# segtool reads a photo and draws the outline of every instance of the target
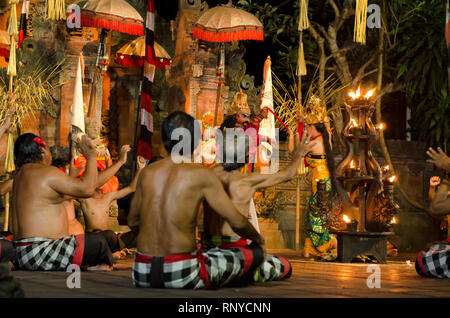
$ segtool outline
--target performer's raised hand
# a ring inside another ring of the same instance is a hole
[[[88,158],[96,157],[97,156],[97,152],[94,144],[92,140],[85,134],[83,134],[77,143],[78,148],[81,154]]]
[[[312,148],[316,143],[317,142],[310,142],[311,136],[307,135],[306,128],[303,132],[301,142],[299,140],[297,132],[295,135],[294,142],[294,149],[292,154],[294,158],[299,157],[304,157]]]
[[[438,176],[434,176],[432,177],[431,177],[429,181],[430,181],[430,185],[431,187],[435,187],[439,185],[441,181],[439,177]]]
[[[125,164],[127,160],[127,154],[131,149],[132,148],[128,145],[123,145],[125,146],[122,146],[120,151],[119,160],[122,164]]]
[[[146,161],[144,157],[138,156],[137,157],[137,169],[139,170],[143,169],[146,165]]]
[[[431,147],[427,150],[426,154],[432,159],[427,160],[427,162],[434,164],[436,167],[444,169],[448,172],[450,172],[450,157],[447,156],[439,146],[436,151]]]
[[[301,114],[297,113],[296,118],[298,123],[302,123],[306,117],[304,114]]]

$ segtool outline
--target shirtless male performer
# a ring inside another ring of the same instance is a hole
[[[162,124],[162,138],[166,149],[171,155],[144,168],[138,180],[135,194],[131,203],[128,224],[132,230],[138,230],[137,247],[132,273],[133,282],[136,287],[171,288],[220,288],[235,279],[243,279],[264,261],[264,240],[244,216],[238,212],[227,195],[220,181],[212,170],[198,164],[173,162],[181,156],[192,161],[192,154],[199,143],[201,134],[199,125],[192,116],[180,111],[176,111],[169,115]],[[239,235],[253,241],[251,246],[226,249],[214,249],[204,252],[197,249],[195,231],[200,203],[203,199],[230,224],[231,228]],[[177,128],[184,128],[184,134],[174,141]],[[175,153],[180,144],[187,147],[187,152]]]
[[[107,194],[102,193],[101,188],[97,188],[96,191],[92,197],[78,200],[80,202],[83,213],[86,226],[85,230],[88,232],[92,232],[100,234],[104,233],[108,241],[112,252],[120,251],[125,248],[136,248],[136,234],[132,231],[127,232],[117,235],[106,227],[109,215],[109,207],[114,200],[120,199],[130,194],[135,192],[137,180],[142,170],[146,165],[145,158],[138,156],[137,159],[137,172],[130,185],[119,190],[106,193]],[[112,244],[117,245],[114,247],[111,246]]]
[[[107,219],[109,212],[110,198],[116,195],[119,191],[114,191],[106,194],[100,193],[95,194],[90,198],[80,199],[82,198],[68,200],[63,203],[68,217],[69,235],[76,235],[84,233],[86,231],[76,217],[75,208],[75,201],[79,201],[83,209],[82,201],[93,200],[89,206],[92,207],[90,214],[85,212],[90,210],[86,208],[86,204],[84,204],[83,212],[85,219],[87,232],[91,232],[103,236],[106,240],[115,259],[120,259],[124,254],[120,251],[127,246],[120,241],[117,235],[112,231],[107,229]],[[121,149],[118,161],[108,168],[98,172],[97,185],[96,193],[104,184],[113,176],[114,176],[127,160],[127,154],[131,149],[129,145],[124,145]],[[65,172],[69,171],[69,175],[73,177],[79,176],[79,171],[86,167],[83,165],[76,169],[73,159],[68,170],[67,167],[68,162],[59,159],[55,159],[52,164]],[[121,193],[126,192],[129,187],[126,187]],[[99,199],[91,199],[95,197]]]
[[[83,135],[78,143],[78,147],[81,153],[87,158],[86,171],[81,179],[71,177],[61,171],[57,168],[50,165],[52,158],[49,148],[45,142],[34,134],[28,133],[19,136],[15,143],[14,152],[17,173],[14,179],[12,201],[14,226],[15,263],[18,268],[28,270],[66,270],[68,265],[88,266],[88,270],[98,270],[109,271],[113,269],[113,258],[107,242],[103,237],[89,233],[74,235],[68,234],[68,218],[62,203],[70,197],[81,198],[93,196],[97,182],[96,153],[95,147],[87,135]]]
[[[227,129],[223,134],[223,138],[218,138],[219,144],[219,149],[218,154],[222,163],[211,167],[219,178],[224,186],[234,205],[244,217],[248,217],[251,200],[257,190],[276,185],[288,181],[294,177],[301,161],[306,154],[314,145],[314,143],[309,144],[310,138],[306,138],[306,132],[305,130],[301,144],[296,137],[295,148],[292,154],[292,162],[284,169],[272,174],[263,174],[256,172],[250,174],[241,172],[241,168],[246,162],[239,162],[237,151],[239,151],[238,143],[247,139],[243,131],[238,129],[234,130]],[[248,246],[247,240],[238,236],[226,221],[219,215],[214,212],[209,205],[205,204],[204,227],[204,231],[202,241],[203,246],[207,248],[217,247],[222,248],[226,246]],[[286,259],[267,254],[265,261],[255,274],[254,281],[268,281],[289,278],[291,273],[291,265]],[[227,158],[233,158],[234,162],[227,162]],[[246,144],[246,157],[248,160],[248,148]]]

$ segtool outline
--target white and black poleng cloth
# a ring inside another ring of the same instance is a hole
[[[418,273],[422,276],[440,278],[450,278],[450,242],[441,242],[433,245],[429,248],[422,251],[418,254],[416,262],[416,269]]]
[[[63,271],[74,262],[74,257],[80,252],[80,248],[83,249],[77,241],[76,236],[72,235],[58,239],[52,239],[36,237],[23,239],[14,241],[15,249],[15,263],[16,267],[26,270]],[[75,263],[80,263],[81,259],[80,260]]]

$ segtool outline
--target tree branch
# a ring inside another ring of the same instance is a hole
[[[365,70],[368,66],[374,62],[377,57],[375,54],[365,62],[359,69],[357,73],[353,79],[351,85],[354,86],[359,82],[361,81],[364,74]]]
[[[328,2],[332,7],[334,11],[336,19],[337,18],[339,18],[341,14],[339,9],[334,0],[328,0]]]

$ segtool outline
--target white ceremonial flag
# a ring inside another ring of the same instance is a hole
[[[269,63],[267,69],[266,78],[263,87],[263,93],[260,107],[261,111],[264,107],[267,107],[273,111],[274,111],[273,100],[273,93],[272,82],[271,67]],[[271,139],[275,141],[275,130],[274,115],[270,112],[268,112],[268,118],[262,120],[260,124],[259,135],[266,136]],[[270,58],[265,62],[270,63]]]
[[[72,114],[71,121],[71,125],[78,127],[84,134],[85,132],[84,109],[82,85],[81,64],[80,58],[79,57],[77,68],[74,89],[73,103],[71,109]]]

